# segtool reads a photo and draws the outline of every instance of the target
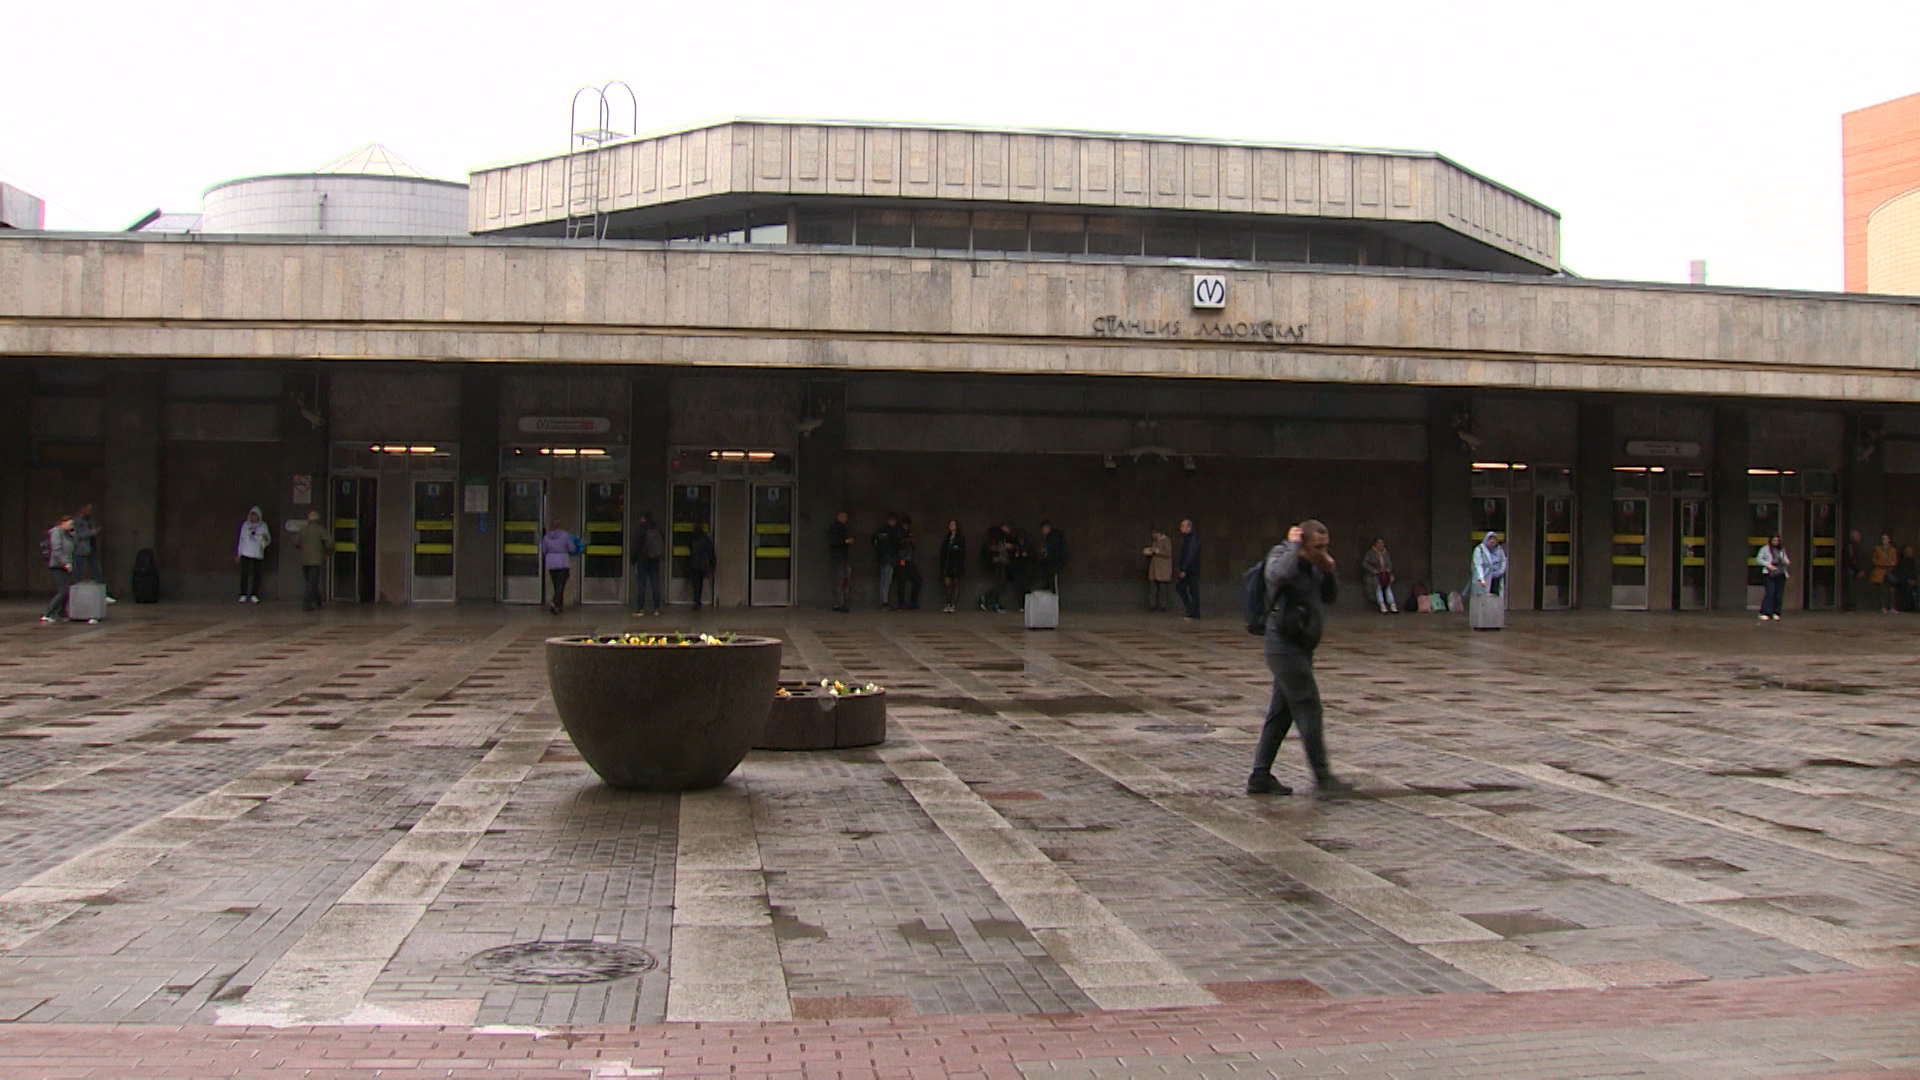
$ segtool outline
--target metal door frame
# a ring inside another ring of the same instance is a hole
[[[328,491],[326,510],[327,531],[334,543],[326,565],[326,596],[329,602],[360,604],[359,583],[366,560],[373,557],[372,539],[366,535],[365,523],[361,513],[365,495],[363,484],[370,480],[378,484],[380,473],[370,470],[340,470],[330,473],[327,479]],[[334,560],[340,554],[341,542],[337,534],[341,519],[335,505],[337,494],[335,484],[342,479],[355,481],[353,516],[354,539],[351,553],[354,557],[354,595],[343,598],[336,593]],[[373,600],[363,602],[377,602],[377,579]]]
[[[797,483],[790,479],[750,480],[748,484],[747,587],[748,606],[779,607],[792,607],[797,559],[794,551],[793,538],[798,516],[793,501],[797,493]],[[768,487],[784,488],[787,493],[788,519],[784,526],[785,547],[778,547],[770,544],[763,547],[760,540],[763,535],[780,535],[765,531],[756,516],[759,505],[759,490]],[[768,579],[767,600],[760,599],[759,577],[755,576],[761,557],[779,558],[763,552],[784,551],[788,570],[781,589],[775,590],[770,584],[777,579]],[[771,595],[777,591],[782,594],[777,599]]]
[[[1715,587],[1713,575],[1713,508],[1711,495],[1691,494],[1676,494],[1673,498],[1673,593],[1671,602],[1674,610],[1712,610]],[[1704,585],[1702,603],[1697,607],[1690,607],[1683,603],[1685,592],[1684,577],[1689,565],[1701,568]],[[1702,508],[1700,534],[1692,537],[1687,534],[1682,507],[1689,503],[1698,503]],[[1687,554],[1691,547],[1701,552],[1697,556]]]
[[[1622,503],[1636,503],[1640,505],[1641,530],[1639,534],[1612,533],[1611,538],[1612,550],[1610,564],[1613,568],[1638,566],[1640,572],[1639,586],[1624,586],[1609,580],[1610,610],[1649,610],[1651,594],[1649,558],[1652,500],[1647,492],[1616,493],[1612,499],[1616,523]],[[1631,589],[1639,589],[1638,603],[1632,602]],[[1637,548],[1637,553],[1623,552],[1624,548]],[[1622,589],[1630,591],[1624,603]]]
[[[454,603],[458,597],[458,521],[460,510],[460,492],[457,474],[433,472],[416,473],[409,470],[406,475],[409,491],[409,542],[407,550],[408,598],[410,603]],[[446,552],[423,552],[419,516],[419,484],[444,483],[450,488],[451,509],[452,515],[445,531],[447,535]],[[423,580],[440,580],[439,575],[423,579],[417,572],[417,560],[421,554],[446,554],[450,560],[453,571],[443,577],[447,584],[447,596],[421,597],[418,585]]]
[[[633,485],[630,477],[580,475],[572,478],[580,484],[580,517],[581,537],[585,550],[581,560],[579,602],[583,605],[617,605],[627,603],[632,593],[631,568],[632,499]],[[589,489],[594,483],[623,486],[620,527],[621,542],[617,552],[620,568],[614,595],[597,599],[588,596],[588,581],[607,581],[603,578],[590,579],[587,574],[587,559],[596,553],[587,513]]]
[[[546,475],[519,474],[500,476],[499,507],[499,538],[495,546],[496,599],[501,603],[524,605],[540,605],[543,601],[545,576],[538,551],[538,543],[546,528],[548,491],[546,486],[550,478]],[[505,571],[505,559],[509,533],[507,487],[508,483],[529,483],[540,484],[537,519],[534,523],[534,548],[535,570],[531,597],[509,597],[508,576]]]

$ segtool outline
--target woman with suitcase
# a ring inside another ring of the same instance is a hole
[[[1470,626],[1475,630],[1498,630],[1504,627],[1504,580],[1507,570],[1507,555],[1500,542],[1501,538],[1499,532],[1490,530],[1486,534],[1481,544],[1475,546],[1472,558],[1472,581],[1469,604]]]

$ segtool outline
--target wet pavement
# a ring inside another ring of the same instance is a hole
[[[1319,801],[1291,738],[1276,773],[1303,794],[1251,799],[1241,792],[1267,689],[1258,643],[1231,621],[1068,612],[1061,632],[1023,632],[1015,616],[741,611],[640,620],[592,607],[563,616],[491,607],[398,610],[119,604],[100,626],[40,626],[15,603],[0,643],[0,1005],[0,1075],[364,1076],[1047,1075],[1920,1075],[1920,621],[1874,615],[1806,616],[1772,625],[1718,615],[1517,615],[1504,633],[1471,634],[1459,616],[1339,617],[1318,662],[1334,761],[1362,796]],[[787,676],[875,681],[889,688],[891,738],[874,749],[753,754],[725,787],[683,798],[620,793],[600,786],[564,737],[546,692],[541,639],[556,632],[693,626],[773,632],[785,639]]]

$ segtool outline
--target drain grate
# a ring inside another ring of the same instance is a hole
[[[564,985],[612,981],[650,971],[658,965],[656,960],[649,952],[628,946],[584,940],[561,940],[519,943],[487,950],[470,958],[470,967],[499,981],[527,984]]]

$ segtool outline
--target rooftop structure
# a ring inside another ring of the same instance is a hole
[[[1845,289],[1851,292],[1920,294],[1920,92],[1845,114],[1842,119],[1845,234]]]
[[[1550,208],[1434,153],[1305,146],[1158,136],[972,127],[738,118],[625,140],[586,150],[474,170],[467,223],[471,232],[563,236],[570,220],[596,215],[602,237],[816,244],[1424,267],[1536,274],[1559,273],[1559,215]]]
[[[15,229],[38,230],[44,228],[44,201],[13,185],[0,182],[0,229]]]

